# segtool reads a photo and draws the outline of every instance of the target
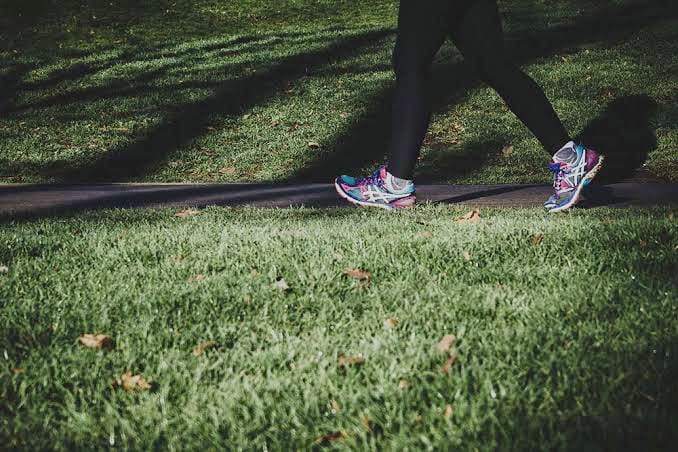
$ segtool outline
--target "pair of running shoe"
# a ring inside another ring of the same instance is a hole
[[[558,212],[568,209],[577,204],[581,197],[582,190],[591,182],[602,166],[603,156],[598,155],[595,151],[573,143],[569,143],[555,154],[549,167],[554,174],[553,193],[543,205],[550,212]],[[414,183],[409,182],[400,188],[384,165],[367,177],[359,178],[343,175],[338,177],[335,182],[335,187],[340,196],[352,203],[360,206],[384,208],[388,210],[413,206],[416,200]]]

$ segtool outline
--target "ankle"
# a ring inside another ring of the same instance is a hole
[[[386,181],[388,188],[397,191],[401,191],[407,188],[414,182],[410,179],[406,179],[397,177],[392,174],[387,170],[387,176]]]

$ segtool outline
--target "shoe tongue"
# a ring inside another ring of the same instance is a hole
[[[559,150],[553,157],[553,162],[558,163],[564,163],[571,164],[577,161],[577,152],[575,146],[568,146]]]

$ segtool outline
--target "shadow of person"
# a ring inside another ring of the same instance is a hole
[[[657,147],[656,137],[649,123],[651,117],[657,107],[657,103],[647,95],[635,95],[618,98],[612,101],[600,116],[592,120],[575,139],[598,151],[606,158],[605,164],[598,177],[597,182],[612,183],[628,179],[637,176],[649,153]]]
[[[17,65],[4,74],[0,74],[0,115],[2,115],[11,108],[17,94],[20,84],[22,78],[29,69],[28,65]]]

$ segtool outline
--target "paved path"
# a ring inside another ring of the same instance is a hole
[[[71,213],[83,210],[116,207],[160,207],[205,206],[209,205],[236,206],[248,205],[264,207],[282,207],[295,206],[324,207],[347,206],[346,202],[337,196],[331,184],[307,184],[285,185],[261,184],[97,184],[93,185],[0,185],[0,215],[4,218],[36,217]],[[550,193],[552,187],[539,185],[418,185],[417,190],[418,200],[445,203],[461,203],[471,206],[533,207],[540,206]],[[602,186],[592,186],[582,207],[609,206],[616,207],[666,205],[678,206],[678,184],[656,183],[619,183]]]

